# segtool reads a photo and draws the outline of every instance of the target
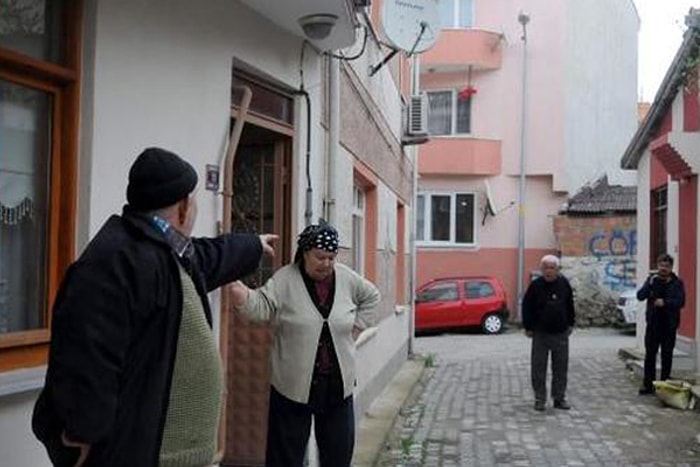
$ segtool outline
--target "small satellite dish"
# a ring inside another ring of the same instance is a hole
[[[484,179],[486,202],[485,210],[489,215],[494,216],[499,212],[499,210],[496,204],[491,190],[490,185],[487,179]]]
[[[381,22],[383,35],[393,47],[412,53],[421,53],[431,48],[436,42],[441,29],[438,5],[438,0],[383,0]]]
[[[484,182],[486,202],[483,211],[482,225],[484,225],[487,217],[496,215],[500,212],[506,209],[515,205],[515,201],[511,201],[507,206],[501,207],[497,205],[489,184],[488,180],[484,178],[483,182]]]

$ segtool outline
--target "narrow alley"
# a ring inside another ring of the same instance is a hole
[[[618,349],[633,345],[634,337],[611,330],[576,330],[571,339],[568,398],[573,407],[570,411],[554,410],[549,400],[545,413],[534,412],[529,376],[529,340],[517,330],[511,330],[502,335],[454,334],[421,337],[416,339],[416,352],[427,357],[428,369],[399,415],[378,465],[383,466],[642,466],[683,466],[700,465],[700,444],[695,440],[700,431],[700,418],[697,412],[666,408],[653,396],[639,397],[637,393],[639,383],[618,357]]]

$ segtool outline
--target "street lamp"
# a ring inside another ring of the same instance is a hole
[[[518,259],[517,282],[517,318],[522,320],[522,310],[524,270],[525,228],[525,216],[526,172],[525,159],[526,151],[525,145],[527,98],[526,100],[527,69],[527,25],[531,19],[525,12],[520,12],[518,16],[518,21],[522,26],[523,55],[522,64],[521,105],[520,150],[519,196],[518,241]]]

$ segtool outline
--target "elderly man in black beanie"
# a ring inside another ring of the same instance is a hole
[[[211,328],[212,318],[206,293],[255,271],[263,254],[273,254],[274,235],[225,235],[215,238],[190,238],[197,210],[193,193],[198,177],[192,166],[174,153],[158,148],[149,148],[141,153],[130,169],[127,196],[128,203],[121,216],[112,215],[67,272],[54,304],[50,353],[45,386],[35,406],[32,424],[35,435],[45,444],[52,462],[58,466],[204,466],[213,463],[223,384],[222,367]]]

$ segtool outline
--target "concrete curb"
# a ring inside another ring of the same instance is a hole
[[[370,467],[374,465],[379,456],[390,433],[396,418],[401,408],[411,393],[413,388],[420,379],[425,369],[425,361],[422,357],[418,356],[404,362],[400,369],[388,385],[370,406],[361,419],[357,427],[357,435],[353,463],[354,467]]]
[[[644,351],[634,348],[621,348],[618,352],[618,356],[625,361],[626,369],[632,373],[636,379],[641,380],[644,370]],[[674,349],[674,354],[673,379],[684,381],[691,385],[690,391],[694,398],[700,400],[700,375],[692,371],[682,369],[678,369],[677,358],[687,358],[685,354]],[[689,410],[694,410],[700,412],[700,404],[693,402]],[[657,361],[657,373],[660,367]]]

